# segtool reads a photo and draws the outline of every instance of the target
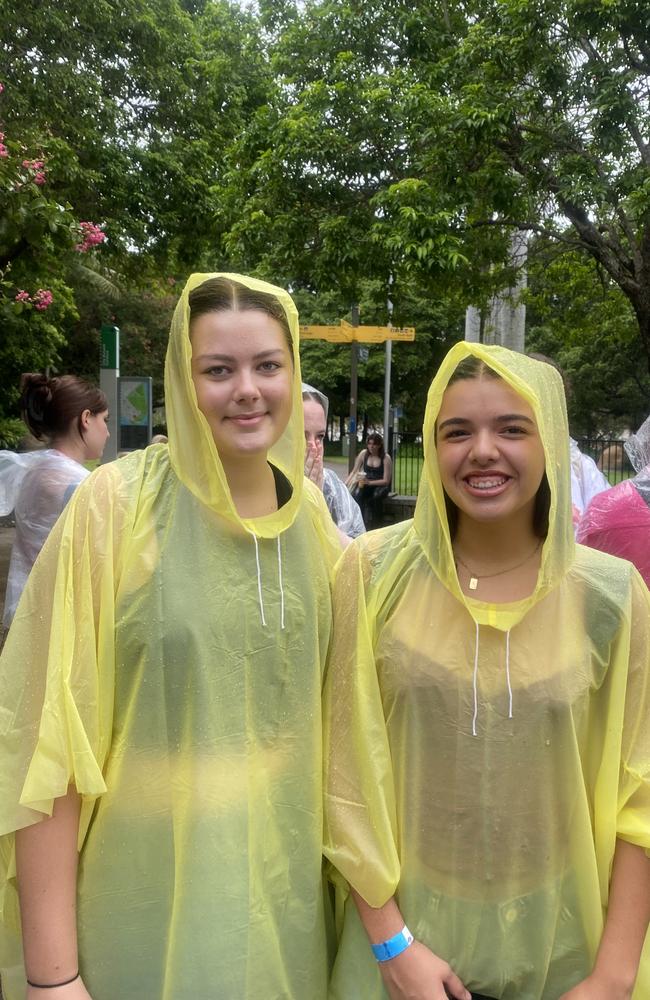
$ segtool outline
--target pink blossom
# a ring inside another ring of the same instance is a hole
[[[6,158],[10,155],[7,148],[4,144],[0,142],[0,158]]]
[[[50,290],[39,288],[35,294],[33,299],[36,310],[42,311],[46,310],[53,302],[53,295]]]
[[[5,133],[4,132],[0,132],[0,142],[3,142],[5,137]]]
[[[75,245],[75,250],[82,253],[90,250],[93,246],[98,245],[104,242],[106,238],[106,234],[100,228],[91,222],[83,221],[79,223],[83,240]]]
[[[5,89],[3,84],[1,82],[0,85],[0,92],[1,94],[4,90]]]
[[[31,301],[31,297],[26,290],[19,290],[15,297],[15,301],[20,302],[27,302]]]
[[[38,185],[43,185],[46,181],[46,173],[44,169],[44,160],[33,160],[25,159],[21,162],[23,167],[33,172],[32,180]]]

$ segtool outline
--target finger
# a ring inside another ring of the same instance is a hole
[[[471,994],[464,986],[462,982],[456,974],[450,971],[450,972],[444,981],[448,996],[454,998],[454,1000],[472,1000]]]

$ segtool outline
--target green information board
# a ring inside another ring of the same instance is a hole
[[[104,324],[101,328],[100,353],[100,368],[105,369],[119,369],[119,327]]]

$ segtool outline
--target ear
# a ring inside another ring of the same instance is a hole
[[[80,426],[83,431],[87,430],[90,424],[90,419],[92,415],[90,409],[86,409],[81,412],[80,418]]]

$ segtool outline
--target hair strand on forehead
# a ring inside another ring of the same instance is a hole
[[[206,280],[191,291],[188,297],[190,312],[190,334],[192,325],[199,317],[214,312],[242,312],[248,310],[255,310],[264,313],[280,325],[291,356],[293,359],[293,343],[291,331],[285,310],[279,300],[269,293],[255,290],[231,278],[221,276]]]

